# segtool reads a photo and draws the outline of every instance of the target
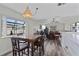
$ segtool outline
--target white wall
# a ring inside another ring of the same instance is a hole
[[[1,23],[2,19],[1,21],[1,15],[0,18],[0,38],[2,34],[1,35],[2,31],[1,33],[2,28],[1,30],[2,25],[1,27],[2,24]]]
[[[76,16],[69,16],[63,17],[59,20],[63,23],[64,23],[64,27],[65,25],[64,29],[65,27],[65,31],[71,31],[71,25],[74,24],[76,23],[74,22],[79,22],[79,16],[78,15]]]
[[[29,34],[32,34],[36,32],[37,30],[38,28],[39,30],[40,24],[42,25],[44,24],[40,21],[34,21],[32,20],[28,22],[29,29],[28,27],[29,31]]]
[[[9,17],[7,16],[12,17],[16,19],[23,20],[24,20],[23,16],[19,13],[15,11],[4,6],[0,4],[0,14],[1,16],[5,16]]]
[[[7,32],[6,34],[7,30],[5,29],[7,29],[6,22],[6,17],[4,16],[2,16],[2,36],[6,36]]]
[[[0,36],[0,55],[2,55],[8,52],[12,51],[11,39],[9,38],[1,38]]]
[[[76,16],[70,16],[60,17],[56,18],[58,17],[55,18],[55,22],[59,22],[55,24],[57,24],[57,30],[62,31],[69,31],[67,32],[71,31],[71,25],[75,23],[75,22],[79,22],[79,16],[78,15]],[[45,21],[43,21],[48,27],[53,26],[53,19],[49,19],[44,22]]]

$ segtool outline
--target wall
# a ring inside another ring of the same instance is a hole
[[[2,34],[1,33],[2,33],[1,30],[2,32],[1,26],[2,28],[1,24],[2,26],[1,22],[2,20],[0,15],[0,36],[0,38]]]
[[[4,6],[0,4],[0,14],[1,16],[5,16],[8,17],[8,16],[16,19],[23,20],[24,20],[23,16],[19,13],[11,9]]]
[[[11,39],[9,38],[1,38],[0,36],[0,55],[2,55],[8,52],[12,51]]]
[[[28,28],[29,26],[28,30],[29,28],[29,34],[32,34],[36,32],[37,30],[38,28],[39,30],[40,25],[42,25],[44,24],[40,21],[36,21],[32,20],[28,22]]]

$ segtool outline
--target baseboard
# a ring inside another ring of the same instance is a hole
[[[11,53],[13,52],[11,51],[9,51],[5,53],[0,56],[6,56]]]

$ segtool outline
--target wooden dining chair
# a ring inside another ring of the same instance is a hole
[[[41,37],[37,37],[35,42],[34,43],[34,47],[36,47],[39,52],[38,51],[39,55],[39,56],[44,55],[44,36],[39,36]]]
[[[62,46],[61,43],[61,39],[60,41],[61,37],[62,37],[60,32],[56,31],[54,35],[55,36],[55,40],[57,40],[57,45]]]
[[[29,43],[26,39],[22,38],[16,38],[12,37],[11,40],[12,44],[13,56],[15,56],[19,55],[20,57],[21,53],[23,57],[23,54],[30,55],[29,54]],[[26,50],[27,50],[27,54],[26,54]]]
[[[50,31],[48,37],[49,35],[49,40],[54,40],[55,39],[54,32],[52,31]]]

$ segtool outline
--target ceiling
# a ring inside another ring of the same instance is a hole
[[[1,4],[3,5],[11,9],[12,9],[17,12],[21,14],[22,14],[24,10],[25,10],[28,5],[29,7],[32,11],[33,15],[35,12],[35,8],[38,8],[38,10],[37,14],[33,16],[33,18],[38,19],[47,19],[55,17],[59,17],[72,16],[79,15],[79,4],[77,3],[67,3],[63,5],[59,6],[57,6],[57,3],[28,3],[30,4],[24,3],[5,3]]]

